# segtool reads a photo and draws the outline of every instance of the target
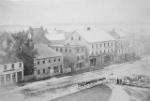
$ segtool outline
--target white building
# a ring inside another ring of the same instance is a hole
[[[109,62],[112,61],[115,50],[115,46],[116,42],[115,38],[114,38],[106,31],[102,29],[96,28],[90,28],[90,27],[80,30],[78,30],[70,32],[66,32],[64,31],[58,32],[54,31],[46,36],[49,40],[51,40],[53,44],[65,44],[74,45],[78,45],[86,47],[88,55],[86,56],[91,59],[90,60],[91,65],[95,65],[104,63],[105,61],[109,60]],[[106,58],[103,57],[107,56],[106,57]],[[52,36],[54,37],[51,37]],[[110,56],[112,57],[109,57]],[[111,59],[108,59],[109,58]]]
[[[9,56],[3,52],[5,54],[0,54],[0,86],[3,86],[13,84],[24,80],[24,66],[23,62],[14,56]]]

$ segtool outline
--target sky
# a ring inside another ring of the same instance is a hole
[[[150,23],[150,0],[0,0],[0,25],[43,25],[59,23],[124,23],[133,24]]]

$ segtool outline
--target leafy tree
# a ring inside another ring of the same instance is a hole
[[[24,32],[20,32],[12,34],[12,36],[15,42],[14,45],[14,51],[16,52],[16,56],[24,62],[24,73],[25,75],[29,75],[33,74],[34,68],[34,60],[33,58],[36,53],[37,55],[37,51],[34,49],[34,45],[32,40],[30,39],[28,39],[28,33],[23,31]]]

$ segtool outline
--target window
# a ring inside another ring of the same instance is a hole
[[[10,81],[11,78],[9,77],[11,77],[10,74],[6,74],[6,81]]]
[[[43,60],[43,64],[45,64],[45,60]]]
[[[16,78],[16,74],[14,72],[12,75],[12,79],[15,80]]]
[[[61,53],[63,51],[61,47],[60,50]]]
[[[12,68],[14,71],[14,64],[12,64]]]
[[[54,62],[56,62],[56,59],[54,59]]]
[[[4,65],[4,71],[8,70],[7,69],[7,65]]]
[[[50,58],[48,62],[50,63],[51,62]]]
[[[81,57],[77,56],[77,60],[81,59],[79,58]]]
[[[65,48],[65,52],[67,52],[67,48]]]
[[[92,43],[92,48],[94,48],[94,45]]]
[[[40,64],[39,60],[37,63],[38,64]]]
[[[22,67],[22,63],[19,63],[19,67]]]
[[[43,73],[45,74],[45,69],[43,69]]]
[[[78,39],[80,42],[81,38],[81,37],[79,37]]]
[[[48,67],[49,71],[51,68],[52,67]]]
[[[40,74],[40,70],[38,70],[38,76]]]
[[[58,51],[58,48],[56,48],[56,51]]]
[[[60,72],[59,71],[59,70],[58,66],[54,66],[54,73]]]
[[[79,48],[77,48],[77,52],[79,52]]]
[[[73,36],[72,38],[71,36],[71,40],[74,40]]]
[[[87,27],[87,31],[91,30],[91,28],[89,27]]]
[[[60,59],[59,57],[58,61],[62,60]]]

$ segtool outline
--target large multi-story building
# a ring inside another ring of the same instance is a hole
[[[24,80],[24,65],[22,61],[16,57],[14,56],[9,56],[4,52],[1,51],[0,54],[0,86],[3,86],[13,84]]]
[[[34,76],[36,79],[40,79],[52,76],[61,74],[62,72],[63,74],[63,57],[61,53],[55,51],[49,47],[47,46],[49,45],[43,44],[36,44],[35,43],[34,48],[37,52],[33,58],[34,58]]]
[[[50,41],[51,39],[53,44],[53,41],[55,45],[55,43],[60,44],[61,42],[61,44],[78,45],[83,46],[87,49],[87,53],[86,58],[89,58],[90,64],[94,66],[99,65],[101,65],[107,63],[111,63],[109,62],[113,61],[115,48],[116,41],[115,40],[108,32],[102,29],[94,28],[86,28],[84,29],[71,32],[62,32],[58,34],[59,33],[51,34],[47,35],[47,37]],[[61,36],[64,35],[63,37]],[[54,37],[51,37],[52,36]],[[55,39],[52,39],[53,38]]]
[[[54,45],[49,45],[49,47],[53,48],[55,51],[60,52],[63,54],[64,60],[63,58],[64,62],[64,70],[63,68],[64,73],[68,72],[75,71],[82,69],[85,67],[86,55],[86,51],[85,47],[77,45],[68,45],[70,44],[64,45],[60,44],[56,44]]]
[[[92,49],[91,48],[92,52],[91,50],[90,60],[90,64],[91,66],[102,65],[113,62],[114,60],[115,53],[116,49],[115,51],[116,46],[115,48],[116,42],[115,40],[110,40],[108,41],[98,42],[94,42],[90,44]]]

